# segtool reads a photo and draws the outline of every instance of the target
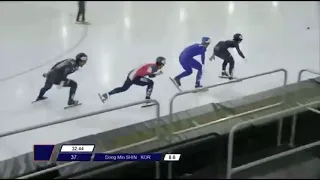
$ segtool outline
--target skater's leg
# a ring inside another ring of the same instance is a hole
[[[222,68],[222,72],[221,75],[224,76],[228,76],[228,73],[226,72],[226,68],[229,63],[229,67],[230,65],[231,60],[233,59],[232,56],[228,50],[225,51],[220,54],[220,55],[223,60]]]
[[[52,88],[53,82],[53,76],[51,75],[49,75],[46,80],[44,87],[42,88],[41,89],[37,98],[37,100],[40,100],[44,98],[44,94],[49,90]]]
[[[123,92],[128,90],[131,86],[133,84],[130,78],[128,76],[126,80],[124,83],[121,87],[118,87],[109,92],[108,95],[111,95]]]
[[[196,87],[200,87],[201,85],[200,86],[201,82],[200,84],[202,78],[203,70],[202,71],[202,66],[197,60],[193,59],[190,61],[190,66],[198,71],[196,77]]]
[[[175,79],[180,81],[181,78],[188,76],[192,74],[192,68],[190,66],[190,60],[188,59],[182,59],[181,57],[180,62],[181,65],[185,71],[180,74],[179,75],[175,77]]]
[[[77,22],[81,22],[80,21],[81,10],[79,6],[78,11],[78,12],[76,20]]]
[[[146,99],[150,99],[153,89],[154,84],[153,80],[150,79],[145,77],[140,77],[142,78],[137,78],[137,79],[133,81],[133,84],[140,86],[147,86],[146,93]]]
[[[69,103],[68,104],[72,103],[70,104],[74,104],[72,102],[74,101],[74,97],[77,89],[77,82],[73,81],[75,80],[68,79],[68,80],[64,82],[63,87],[70,87],[69,96],[68,102],[71,102]]]
[[[222,71],[225,72],[226,70],[227,64],[228,66],[228,61],[227,60],[223,60],[222,67]]]
[[[40,91],[37,99],[42,99],[45,93],[50,89],[51,89],[51,88],[53,84],[51,83],[46,82],[43,88],[42,87]]]
[[[85,22],[85,7],[84,5],[81,9],[82,13],[81,12],[82,16],[82,22]]]
[[[235,62],[232,56],[230,56],[229,61],[229,74],[232,78],[233,77],[233,73]]]

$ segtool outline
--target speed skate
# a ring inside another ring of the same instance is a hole
[[[31,102],[32,104],[37,102],[42,101],[47,99],[47,97],[43,97],[43,99],[37,100]]]
[[[232,81],[243,81],[240,79],[235,77],[231,78],[228,76],[219,76],[219,78],[226,79],[228,79]]]
[[[181,88],[180,88],[173,78],[169,77],[169,78],[175,86],[180,92],[182,92]],[[210,89],[206,88],[202,88],[204,89],[198,88],[202,90],[195,92],[194,93],[202,92],[206,92]]]
[[[169,78],[175,86],[180,92],[182,91],[178,85],[175,81],[175,80],[170,77]]]
[[[153,102],[149,102],[151,103],[145,103],[145,104],[140,107],[143,108],[154,106],[157,104]]]
[[[82,103],[76,103],[78,104],[70,105],[63,108],[66,109],[67,109],[75,107],[82,105]]]
[[[104,102],[105,104],[106,99],[102,97],[102,96],[99,92],[98,94],[99,98],[103,104]]]
[[[155,103],[151,102],[149,103],[147,103],[141,106],[141,108],[143,108],[152,106],[157,105]],[[99,93],[98,94],[99,98],[103,104],[104,102],[105,104],[106,99]]]

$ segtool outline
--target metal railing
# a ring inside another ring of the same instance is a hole
[[[261,159],[257,160],[253,162],[242,165],[238,167],[232,168],[233,157],[233,153],[234,135],[236,131],[237,130],[241,127],[257,122],[262,121],[268,121],[266,120],[273,121],[293,114],[297,114],[304,111],[304,109],[309,107],[316,106],[320,105],[320,101],[316,101],[318,102],[313,102],[297,107],[292,108],[278,112],[274,113],[258,118],[239,123],[232,127],[232,128],[229,134],[228,141],[227,165],[226,179],[231,179],[232,174],[267,162],[292,154],[299,152],[306,149],[320,145],[320,141],[287,151]],[[295,133],[295,131],[293,131],[295,125],[291,123],[291,133],[290,137],[292,137]],[[294,119],[297,116],[293,116]]]
[[[149,99],[151,100],[145,100],[131,103],[107,109],[105,109],[81,115],[52,122],[49,123],[45,123],[29,127],[16,130],[5,133],[0,134],[0,138],[3,137],[28,131],[45,127],[49,126],[63,123],[73,121],[78,119],[92,116],[108,112],[121,109],[152,102],[156,104],[156,118],[160,120],[160,105],[158,101],[153,99]],[[76,161],[75,161],[63,164],[50,168],[40,171],[33,173],[17,178],[18,179],[24,179],[31,178],[35,176],[50,172],[56,170],[78,163],[80,163]],[[137,146],[154,141],[158,139],[159,133],[158,129],[156,129],[156,132],[157,136],[137,143],[132,144],[108,151],[106,152],[108,153],[112,153],[129,148]],[[160,178],[160,172],[157,171],[161,168],[159,168],[159,162],[156,162],[156,179]]]
[[[305,72],[308,72],[312,74],[319,75],[320,77],[320,73],[310,69],[303,69],[299,71],[298,76],[298,83],[300,82],[302,78],[302,74]],[[292,121],[293,127],[292,131],[294,131],[295,132],[296,128],[297,114],[294,114]],[[289,144],[289,146],[294,147],[295,145],[295,133],[291,136]],[[320,114],[320,111],[311,107],[307,107],[307,109],[313,112]],[[297,102],[297,104],[300,106],[304,106],[301,103]]]
[[[281,105],[285,100],[285,94],[284,94],[281,102],[263,107],[252,110],[227,117],[211,122],[200,125],[194,127],[179,131],[175,132],[173,132],[173,126],[172,128],[173,120],[173,103],[176,98],[183,95],[202,91],[205,89],[207,89],[225,85],[243,81],[244,80],[250,79],[262,76],[279,72],[283,72],[284,74],[284,79],[283,86],[286,86],[287,82],[288,75],[287,70],[286,70],[282,68],[281,69],[277,69],[272,71],[262,73],[230,81],[223,83],[212,85],[197,89],[179,92],[177,93],[171,98],[169,108],[169,123],[171,124],[169,127],[170,134],[169,135],[169,141],[171,141],[172,142],[174,134],[178,134],[186,132],[218,123],[235,118],[242,116],[262,110],[270,108]],[[168,162],[168,179],[172,179],[172,162]],[[279,124],[279,134],[282,134],[282,121],[280,121]]]
[[[302,77],[302,75],[304,72],[308,72],[312,74],[319,75],[320,75],[320,73],[310,69],[303,69],[299,71],[298,78],[298,82],[300,82]]]

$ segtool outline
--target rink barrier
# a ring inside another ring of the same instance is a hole
[[[123,162],[115,165],[109,166],[99,169],[98,169],[88,172],[87,173],[78,175],[79,176],[72,177],[72,179],[85,179],[94,176],[95,174],[104,173],[107,171],[114,170],[112,169],[120,168],[124,166],[135,162],[133,161],[129,162]],[[180,148],[185,148],[191,145],[196,144],[203,141],[202,137],[201,139],[191,140],[193,141],[187,141],[181,144],[178,144],[173,147],[173,146],[167,148],[162,150],[158,151],[158,153],[164,153],[164,154],[171,150],[182,149]],[[205,138],[205,139],[207,138],[217,137],[221,136],[217,133],[211,133],[211,136]],[[159,170],[158,172],[160,172],[160,166],[158,166]]]
[[[300,82],[302,78],[302,74],[305,72],[308,72],[312,74],[319,75],[320,77],[320,72],[315,71],[310,69],[303,69],[299,71],[298,78],[298,82]]]
[[[85,114],[76,116],[70,118],[66,118],[61,120],[48,123],[44,123],[42,124],[29,127],[16,130],[5,133],[0,134],[0,138],[28,131],[45,127],[72,121],[79,119],[96,115],[108,112],[126,108],[134,106],[152,102],[156,104],[156,118],[160,120],[160,105],[158,101],[153,99],[149,99],[151,100],[145,100],[131,103],[111,108],[107,109],[100,110]],[[63,164],[30,174],[17,178],[18,179],[27,179],[39,175],[63,168],[68,166],[73,165],[80,162],[75,161]],[[151,142],[158,140],[159,132],[157,128],[157,133],[156,131],[157,136],[156,137],[132,144],[118,148],[110,150],[103,153],[114,153],[121,150],[134,147]],[[156,179],[160,179],[160,164],[157,160],[157,162],[155,162],[156,166],[155,170],[156,172]]]
[[[318,106],[320,105],[320,101],[315,101],[310,103],[289,109],[274,113],[261,117],[238,123],[232,127],[228,137],[227,168],[226,175],[226,179],[231,179],[232,174],[236,173],[241,171],[270,161],[302,151],[320,145],[320,141],[319,141],[312,143],[296,148],[280,153],[251,162],[237,167],[232,168],[233,156],[233,148],[235,132],[242,127],[256,123],[260,121],[276,121],[280,119],[280,121],[285,117],[289,116],[293,114],[293,119],[297,119],[297,115],[296,114],[303,112],[307,108],[309,108],[313,106]],[[293,131],[295,124],[291,123],[291,129],[290,140],[295,134],[295,130]]]
[[[169,123],[172,124],[173,122],[173,103],[176,98],[183,95],[188,94],[199,92],[204,90],[205,89],[214,88],[216,87],[234,83],[240,82],[244,80],[250,79],[258,77],[275,73],[279,72],[283,72],[284,73],[284,77],[283,86],[287,86],[288,73],[286,69],[281,68],[275,70],[262,73],[230,81],[218,84],[207,86],[197,89],[189,90],[176,93],[170,100],[169,111]],[[173,140],[173,135],[175,135],[190,131],[204,127],[214,124],[219,123],[235,118],[243,116],[249,114],[257,112],[263,110],[278,106],[284,103],[286,94],[284,93],[282,97],[282,101],[281,102],[270,105],[252,110],[227,117],[211,122],[179,131],[175,132],[173,132],[173,127],[169,126],[170,129],[169,140],[171,143]],[[280,120],[278,126],[278,135],[277,144],[281,146],[281,142],[282,128],[283,120]],[[168,179],[172,179],[172,162],[168,162]]]
[[[308,72],[315,75],[319,75],[320,77],[320,72],[315,71],[310,69],[303,69],[299,71],[298,78],[298,82],[297,80],[298,84],[300,82],[302,78],[302,74],[305,72]],[[292,125],[293,123],[291,131],[294,131],[295,133],[297,120],[296,114],[295,114],[292,120]],[[294,147],[295,145],[295,134],[294,132],[290,139],[290,144],[289,142],[290,147]],[[316,113],[320,114],[320,111],[311,107],[307,107],[307,109],[315,113]],[[300,106],[302,106],[304,105],[298,102],[296,103]]]

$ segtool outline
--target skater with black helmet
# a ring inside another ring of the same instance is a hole
[[[233,74],[234,66],[235,66],[235,62],[232,56],[228,50],[228,48],[236,48],[237,51],[240,57],[241,56],[244,60],[245,58],[245,57],[240,49],[239,44],[242,42],[243,38],[241,34],[239,33],[235,34],[234,33],[233,40],[221,41],[217,43],[214,47],[213,55],[211,56],[209,60],[214,60],[216,56],[220,58],[224,61],[222,65],[222,72],[220,77],[223,78],[228,78],[231,80],[235,78]],[[229,63],[229,71],[227,74],[226,70],[226,67]]]
[[[158,56],[155,63],[151,63],[145,64],[139,67],[134,69],[129,72],[126,79],[124,83],[121,87],[118,87],[107,93],[102,94],[102,95],[98,94],[100,98],[103,103],[112,95],[127,91],[132,85],[145,86],[147,86],[145,99],[150,99],[153,89],[154,84],[153,80],[149,79],[155,77],[158,75],[162,74],[161,68],[162,69],[166,62],[165,58],[160,56],[159,58]],[[151,106],[155,104],[147,104],[143,106],[141,107],[144,107]],[[146,78],[148,77],[146,76],[150,77],[150,78]]]
[[[34,102],[39,101],[40,101],[48,98],[43,95],[47,92],[47,91],[51,89],[52,85],[56,85],[60,88],[61,87],[70,87],[70,89],[68,101],[68,106],[73,106],[80,105],[78,101],[73,99],[75,95],[77,88],[77,84],[78,83],[71,79],[66,78],[68,75],[73,73],[79,69],[79,67],[83,67],[86,63],[88,58],[86,54],[84,53],[80,53],[76,55],[75,59],[70,58],[59,62],[54,65],[48,72],[43,74],[43,77],[47,78],[44,87],[41,89],[37,98]]]

